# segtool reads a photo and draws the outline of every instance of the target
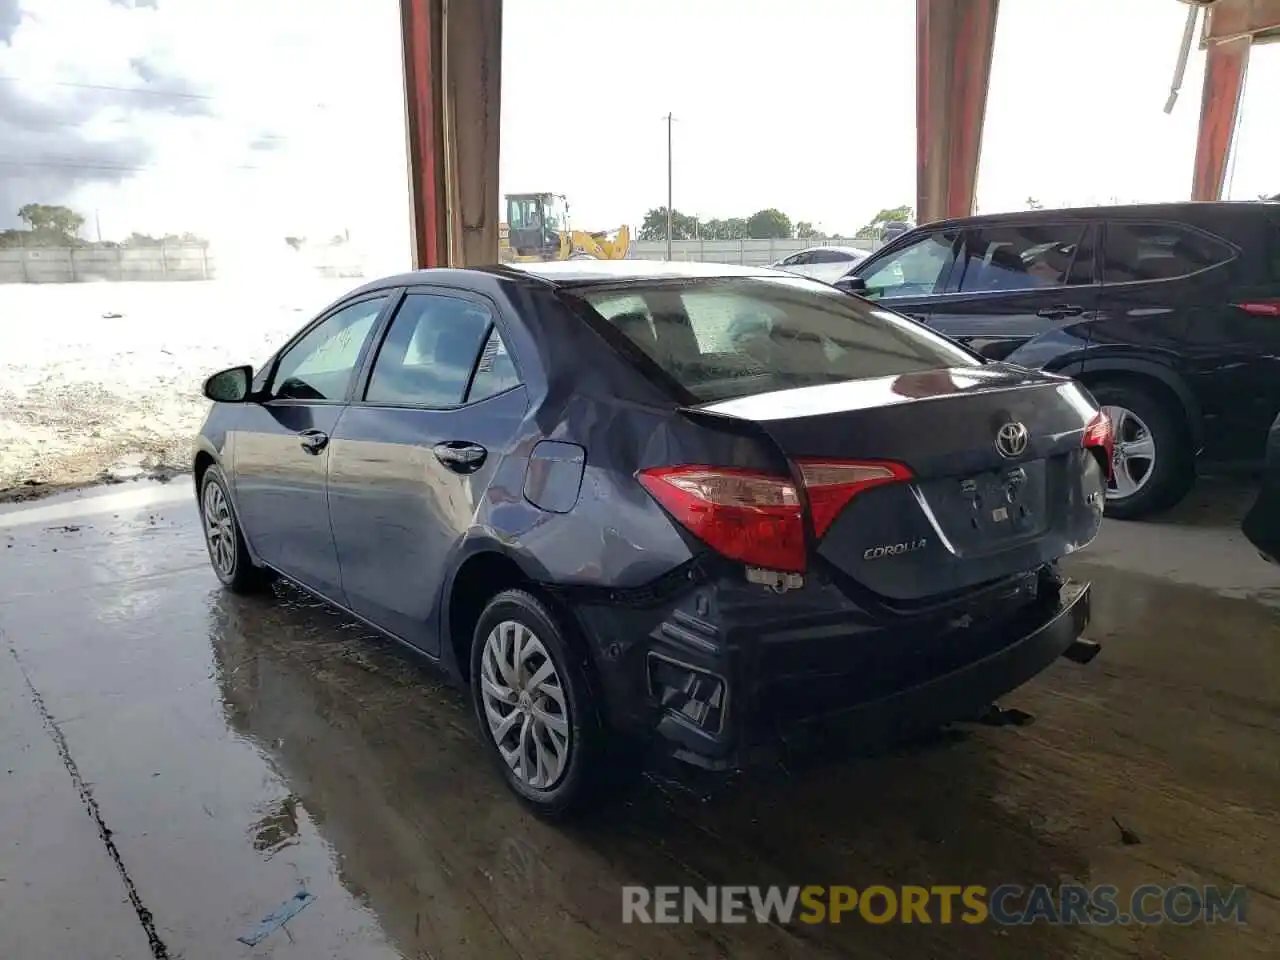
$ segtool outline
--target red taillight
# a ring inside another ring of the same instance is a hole
[[[1249,301],[1233,304],[1237,308],[1253,316],[1266,317],[1280,317],[1280,300],[1273,299]]]
[[[802,500],[791,478],[761,472],[702,465],[685,465],[642,470],[637,476],[641,483],[683,526],[722,555],[750,565],[791,572],[805,572],[807,562]],[[911,478],[909,469],[897,463],[802,460],[797,463],[804,484],[816,535],[821,536],[852,497],[871,487]]]
[[[888,483],[910,479],[912,474],[904,465],[888,462],[860,462],[809,460],[799,460],[798,465],[805,485],[816,535],[821,537],[842,510],[855,495],[868,489]]]
[[[803,572],[807,567],[802,508],[795,486],[790,479],[757,472],[710,466],[693,465],[645,469],[637,475],[642,485],[690,532],[725,556],[755,566],[791,572]]]
[[[1083,435],[1082,446],[1086,448],[1096,448],[1101,450],[1104,458],[1103,463],[1107,478],[1111,478],[1112,457],[1114,446],[1113,428],[1110,420],[1105,412],[1099,411],[1086,427]]]

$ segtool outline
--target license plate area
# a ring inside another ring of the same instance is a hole
[[[1020,540],[1037,537],[1047,529],[1046,500],[1046,462],[1039,460],[1019,464],[970,476],[932,481],[921,490],[940,525],[955,549],[961,552],[980,552],[986,547],[1003,547]]]

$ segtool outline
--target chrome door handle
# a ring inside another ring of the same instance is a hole
[[[481,466],[487,457],[487,452],[485,448],[479,445],[463,441],[449,441],[435,445],[433,451],[438,460],[449,469],[459,473],[472,473]]]
[[[1043,308],[1037,312],[1037,316],[1048,319],[1062,319],[1068,317],[1079,316],[1084,312],[1083,308],[1077,306],[1064,304]]]
[[[298,436],[300,444],[305,452],[317,456],[327,445],[330,437],[322,431],[314,429],[302,431]]]

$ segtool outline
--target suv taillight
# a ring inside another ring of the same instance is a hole
[[[1114,448],[1114,437],[1112,424],[1105,412],[1099,411],[1086,427],[1083,435],[1082,446],[1100,451],[1100,456],[1107,479],[1111,479],[1112,473],[1112,456]]]
[[[1250,315],[1262,317],[1280,317],[1280,299],[1261,299],[1232,304],[1237,308]]]
[[[645,489],[684,527],[722,555],[749,565],[790,572],[805,572],[807,564],[803,503],[792,478],[762,472],[705,465],[684,465],[641,470],[636,476]],[[816,535],[821,536],[853,496],[872,487],[912,477],[908,468],[895,463],[801,460],[796,464],[802,477]]]

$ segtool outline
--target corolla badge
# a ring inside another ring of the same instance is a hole
[[[863,554],[863,560],[873,560],[915,552],[924,548],[928,542],[924,537],[918,539],[892,544],[888,544],[867,548]]]
[[[997,432],[995,443],[998,452],[1004,457],[1010,459],[1019,457],[1026,451],[1030,437],[1029,429],[1022,423],[1012,421],[1002,425]]]

